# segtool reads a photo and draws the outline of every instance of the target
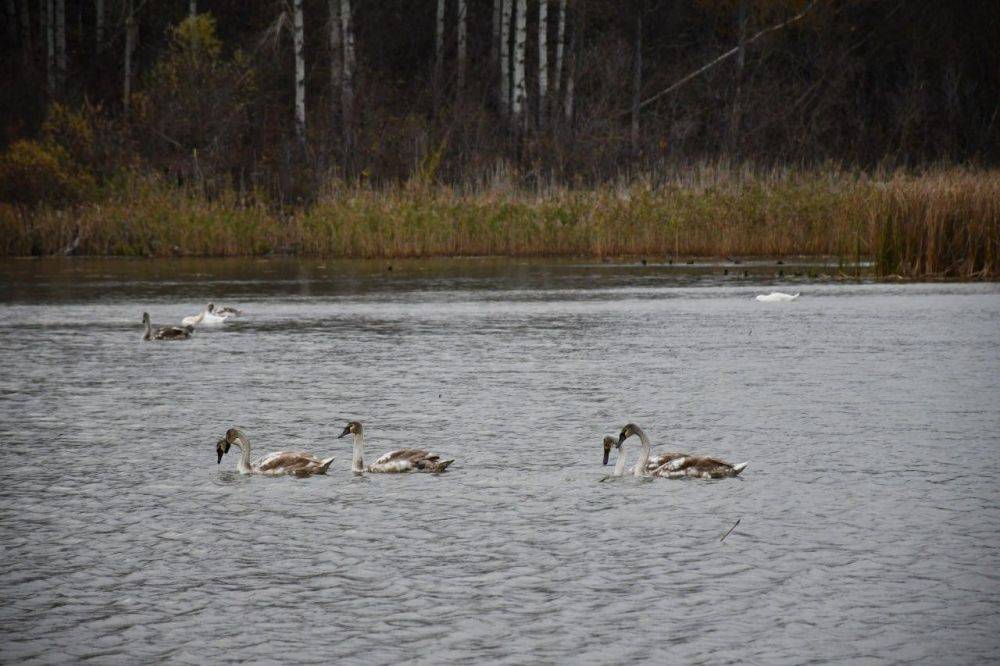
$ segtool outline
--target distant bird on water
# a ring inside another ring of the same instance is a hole
[[[756,296],[756,300],[760,302],[788,302],[797,299],[801,293],[789,294],[781,292],[772,292],[766,295],[761,294]]]

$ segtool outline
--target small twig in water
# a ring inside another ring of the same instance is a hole
[[[737,519],[733,526],[720,538],[720,542],[723,542],[735,529],[740,523],[741,519]]]

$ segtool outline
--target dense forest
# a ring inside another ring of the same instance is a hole
[[[64,134],[83,121],[94,140],[75,155],[98,179],[125,165],[141,165],[182,180],[194,178],[294,197],[307,196],[318,181],[331,176],[388,183],[427,173],[443,183],[473,183],[503,170],[544,181],[591,183],[695,161],[911,166],[937,162],[995,163],[1000,155],[1000,3],[893,0],[568,0],[155,0],[6,0],[0,133],[3,145],[45,133]]]

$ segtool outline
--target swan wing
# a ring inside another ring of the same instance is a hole
[[[255,466],[261,474],[278,474],[308,471],[322,467],[325,462],[328,467],[329,462],[320,460],[305,452],[275,452],[262,457]]]
[[[440,456],[421,449],[401,449],[388,452],[374,461],[368,469],[372,472],[399,473],[413,471],[443,472],[453,461],[441,461]]]
[[[190,335],[186,329],[175,327],[164,327],[157,330],[154,337],[157,339],[165,340],[174,339],[184,339],[190,337]]]

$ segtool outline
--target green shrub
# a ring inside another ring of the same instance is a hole
[[[33,205],[43,202],[55,206],[78,203],[93,195],[95,188],[94,179],[73,160],[65,149],[58,145],[27,140],[18,140],[0,158],[0,200],[11,203]]]

